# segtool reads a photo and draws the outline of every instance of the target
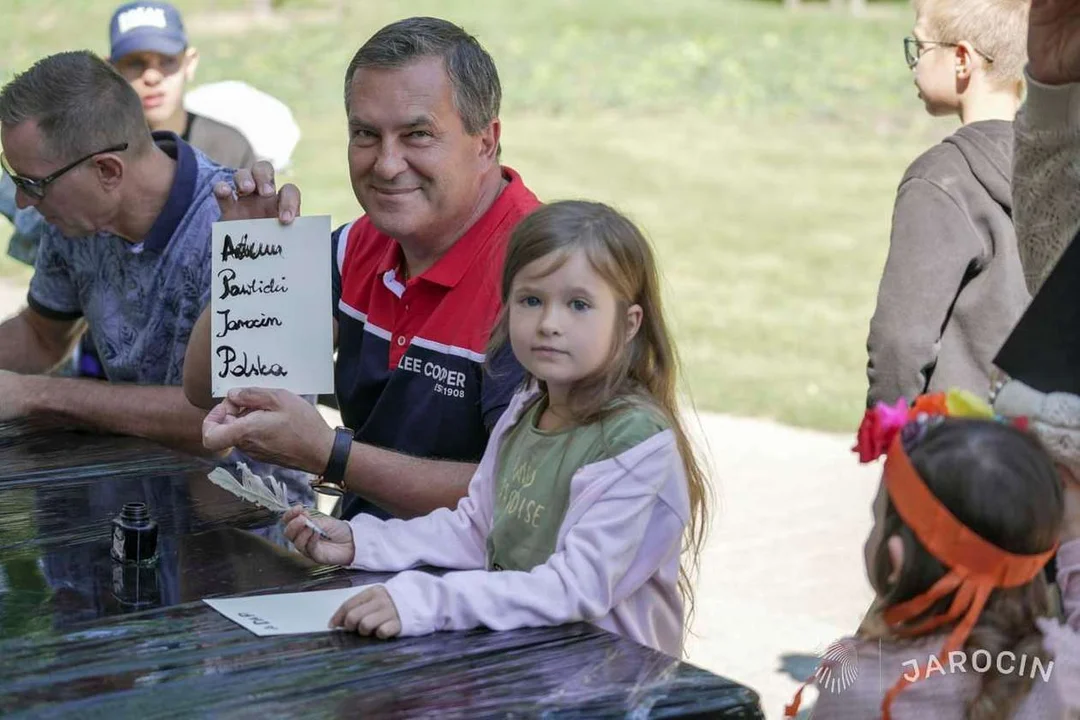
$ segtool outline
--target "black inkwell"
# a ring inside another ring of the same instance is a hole
[[[157,561],[157,542],[158,526],[151,518],[146,504],[141,502],[131,502],[124,505],[120,513],[112,522],[112,540],[111,557],[118,562],[142,565],[150,565]]]
[[[123,608],[140,609],[159,606],[161,602],[161,591],[159,579],[159,569],[156,563],[143,564],[112,562],[112,585],[113,595]]]

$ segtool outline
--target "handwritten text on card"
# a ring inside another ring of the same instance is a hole
[[[287,389],[300,394],[317,394],[333,392],[329,216],[299,217],[290,226],[282,226],[276,219],[220,222],[213,225],[212,289],[211,294],[212,383],[214,397],[222,397],[230,388],[252,386]]]

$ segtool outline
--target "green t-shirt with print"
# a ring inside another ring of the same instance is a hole
[[[559,530],[568,507],[572,475],[583,466],[617,456],[667,428],[667,422],[657,409],[640,403],[627,402],[601,421],[585,426],[576,426],[552,432],[540,430],[537,425],[546,405],[546,398],[533,403],[504,437],[500,448],[496,473],[494,510],[492,528],[487,540],[488,569],[528,571],[545,562],[554,553]]]

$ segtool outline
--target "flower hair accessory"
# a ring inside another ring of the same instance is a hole
[[[851,449],[858,454],[861,463],[869,463],[886,454],[894,438],[911,423],[919,423],[914,427],[909,427],[903,434],[903,440],[908,444],[921,438],[932,423],[946,417],[957,417],[1007,421],[997,417],[989,405],[971,393],[963,390],[950,390],[946,392],[919,396],[910,404],[902,398],[892,405],[879,402],[872,408],[867,410],[858,431],[856,445]],[[1009,421],[1021,429],[1026,429],[1026,419],[1019,418]]]

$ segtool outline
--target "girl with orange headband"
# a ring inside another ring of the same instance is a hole
[[[956,392],[920,397],[910,408],[903,400],[891,407],[880,404],[865,415],[856,449],[864,463],[887,456],[874,511],[875,523],[865,547],[868,576],[878,598],[856,636],[840,642],[840,667],[829,667],[829,656],[815,674],[820,692],[811,717],[816,719],[941,718],[1047,720],[1080,717],[1080,501],[1080,484],[1060,479],[1053,461],[1023,420],[1008,424],[995,419],[990,407],[968,394]],[[1060,625],[1043,570],[1055,552],[1065,626]],[[796,717],[801,689],[785,716]]]

